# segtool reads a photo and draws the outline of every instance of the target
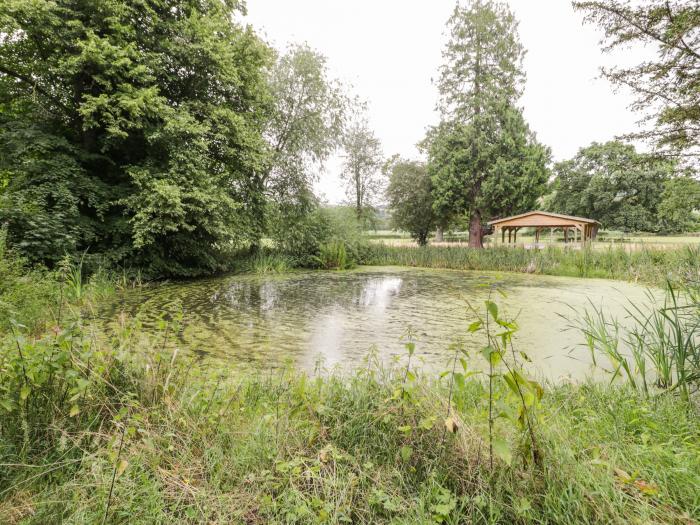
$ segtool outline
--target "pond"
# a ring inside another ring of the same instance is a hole
[[[516,319],[520,328],[515,339],[516,349],[529,355],[534,374],[553,380],[564,378],[581,379],[591,372],[591,358],[580,333],[567,328],[569,319],[592,302],[618,318],[623,318],[629,301],[639,303],[647,300],[647,292],[643,286],[618,281],[554,277],[537,275],[384,267],[364,267],[352,271],[336,272],[303,272],[271,276],[242,275],[160,285],[128,293],[104,312],[104,318],[114,320],[121,310],[139,318],[146,331],[156,332],[163,312],[183,311],[184,323],[175,343],[185,351],[237,369],[270,369],[290,362],[312,372],[321,361],[324,366],[350,368],[361,363],[372,347],[385,361],[405,354],[402,337],[410,327],[418,337],[416,353],[424,368],[444,370],[452,355],[451,344],[458,341],[471,351],[474,368],[480,367],[483,359],[477,352],[483,345],[483,335],[469,335],[466,329],[475,316],[468,311],[468,303],[482,309],[492,287],[496,284],[506,295],[492,294],[502,312]]]

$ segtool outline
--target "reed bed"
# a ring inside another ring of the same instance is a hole
[[[552,247],[542,250],[529,250],[522,248],[495,247],[480,250],[457,246],[392,246],[381,243],[371,243],[364,250],[362,263],[369,265],[390,265],[467,270],[518,272],[577,277],[620,279],[663,286],[669,280],[676,282],[700,278],[700,247],[690,246],[669,250],[647,248],[636,251],[627,251],[622,248],[608,248],[604,250],[594,250],[589,248],[575,249]]]

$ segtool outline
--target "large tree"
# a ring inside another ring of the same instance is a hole
[[[352,103],[345,93],[342,85],[328,75],[325,57],[306,45],[291,45],[285,53],[279,55],[269,74],[269,85],[272,97],[272,108],[265,129],[265,136],[271,151],[267,168],[258,174],[261,190],[267,197],[278,222],[286,223],[301,218],[315,203],[312,191],[312,184],[318,177],[327,158],[341,145],[347,115]]]
[[[469,244],[473,247],[483,247],[483,221],[496,215],[519,212],[532,206],[543,190],[547,175],[548,150],[539,144],[523,119],[522,113],[516,105],[521,94],[524,77],[522,66],[524,51],[518,37],[516,20],[505,4],[487,0],[475,0],[466,7],[457,6],[448,21],[449,39],[443,54],[444,64],[441,68],[438,84],[442,124],[430,131],[425,142],[429,155],[429,168],[435,188],[435,209],[440,224],[446,224],[456,216],[467,215],[469,219]]]
[[[594,143],[580,150],[574,158],[556,164],[553,185],[555,193],[549,201],[550,211],[593,218],[601,222],[603,227],[628,231],[658,231],[657,207],[666,183],[674,175],[674,162],[650,154],[638,153],[634,146],[617,141],[613,141],[603,144]]]
[[[603,74],[616,85],[631,89],[637,97],[633,107],[645,112],[645,121],[652,125],[631,136],[649,139],[656,145],[673,153],[681,153],[697,157],[700,153],[700,3],[696,0],[646,0],[642,2],[632,2],[626,0],[574,1],[574,7],[584,12],[586,21],[597,24],[604,32],[603,46],[605,51],[624,50],[636,44],[655,53],[655,57],[635,65],[624,67],[603,69]]]
[[[393,227],[410,233],[420,246],[426,245],[429,234],[436,224],[433,206],[433,189],[432,182],[424,163],[404,159],[398,156],[393,156],[387,163],[385,167],[389,181],[387,189],[387,195],[391,216],[391,222]]]
[[[254,176],[267,168],[267,149],[262,135],[270,102],[264,71],[271,60],[271,52],[250,29],[233,22],[242,5],[234,0],[159,0],[87,2],[76,0],[34,1],[4,0],[0,4],[0,172],[7,183],[0,196],[0,222],[7,224],[10,240],[32,258],[50,262],[69,252],[88,249],[112,262],[142,265],[154,274],[188,275],[220,269],[224,252],[257,238],[256,218],[263,203]]]
[[[666,181],[658,208],[659,229],[665,233],[677,233],[695,231],[700,227],[700,181],[687,175],[682,175]]]
[[[379,196],[382,186],[381,170],[383,159],[381,143],[370,128],[366,120],[356,120],[348,129],[343,140],[345,156],[341,175],[346,184],[346,192],[354,206],[358,220],[363,221],[367,219],[375,200]]]

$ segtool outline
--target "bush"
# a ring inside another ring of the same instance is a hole
[[[283,218],[276,218],[277,225],[272,228],[272,236],[276,247],[283,253],[291,257],[299,266],[313,268],[344,268],[351,267],[359,263],[366,257],[367,241],[352,209],[343,207],[317,208],[305,215],[296,217],[287,217],[282,225]],[[340,252],[339,244],[343,245],[344,254],[342,266],[336,266]]]
[[[0,228],[0,334],[10,329],[11,320],[19,320],[32,331],[38,330],[46,319],[46,315],[52,305],[58,305],[59,287],[54,273],[40,268],[29,270],[24,260],[8,248],[6,241],[6,232],[5,228]]]

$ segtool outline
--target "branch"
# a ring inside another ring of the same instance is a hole
[[[50,100],[52,102],[63,110],[67,116],[73,116],[73,111],[61,101],[31,78],[27,76],[9,69],[0,62],[0,73],[10,76],[27,84]]]
[[[683,42],[684,46],[680,46],[673,42],[670,42],[662,36],[652,31],[650,27],[641,25],[638,21],[634,20],[631,14],[623,9],[619,9],[609,5],[606,5],[600,2],[577,2],[574,4],[577,9],[595,9],[606,12],[622,20],[638,30],[642,36],[646,36],[663,44],[679,50],[687,52],[700,60],[700,55],[691,48],[690,48]],[[611,44],[610,50],[614,44]]]

